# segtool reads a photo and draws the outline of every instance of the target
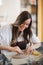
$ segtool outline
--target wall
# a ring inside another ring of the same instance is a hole
[[[4,16],[5,17],[5,21],[8,21],[5,23],[9,22],[7,23],[13,23],[16,19],[16,18],[20,12],[20,0],[3,0],[3,4],[4,5],[0,6],[0,16]]]
[[[43,0],[42,1],[42,43],[43,41]]]
[[[43,0],[38,0],[38,36],[41,42],[43,42]]]

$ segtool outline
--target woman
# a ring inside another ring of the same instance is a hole
[[[11,27],[8,27],[9,29],[6,28],[7,29],[7,31],[9,30],[10,34],[8,34],[8,32],[5,34],[11,38],[7,40],[7,44],[8,46],[5,46],[4,45],[2,46],[2,45],[0,45],[0,49],[2,49],[2,50],[9,50],[9,51],[13,51],[13,52],[21,53],[22,51],[21,49],[25,49],[27,53],[30,52],[31,50],[39,48],[41,44],[38,38],[38,37],[35,36],[33,33],[31,29],[31,25],[32,25],[32,17],[31,17],[31,14],[28,11],[23,11],[18,17],[16,21],[13,25],[11,25]],[[5,36],[6,38],[5,39],[7,39],[8,37]],[[3,43],[4,44],[2,41],[0,43]],[[8,42],[8,40],[10,41]],[[31,42],[29,43],[29,42]],[[10,43],[8,44],[8,43]],[[31,44],[29,45],[29,44]],[[5,40],[4,40],[5,41]],[[6,44],[6,43],[5,43]],[[28,47],[27,47],[28,46]]]

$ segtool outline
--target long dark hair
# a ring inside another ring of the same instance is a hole
[[[12,39],[15,43],[15,39],[17,39],[18,35],[18,26],[24,23],[26,21],[24,20],[31,19],[31,21],[28,27],[29,28],[26,28],[23,32],[24,41],[26,42],[30,42],[29,41],[27,37],[29,34],[29,40],[32,35],[31,27],[32,23],[32,19],[31,14],[27,11],[23,11],[17,18],[15,23],[13,24],[12,29]]]

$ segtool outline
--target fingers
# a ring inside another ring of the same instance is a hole
[[[17,53],[22,53],[22,51],[17,45],[16,49]]]
[[[26,53],[30,54],[31,53],[33,52],[33,48],[32,50],[30,46],[29,48],[26,48]]]

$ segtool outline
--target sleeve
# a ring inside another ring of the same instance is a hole
[[[0,32],[0,44],[1,46],[3,42],[3,38]]]
[[[9,45],[11,38],[11,33],[10,26],[8,25],[6,26],[2,26],[4,27],[0,28],[0,44],[3,45]]]
[[[40,43],[40,41],[38,37],[33,33],[31,39],[30,37],[30,41],[32,41],[34,43]]]

